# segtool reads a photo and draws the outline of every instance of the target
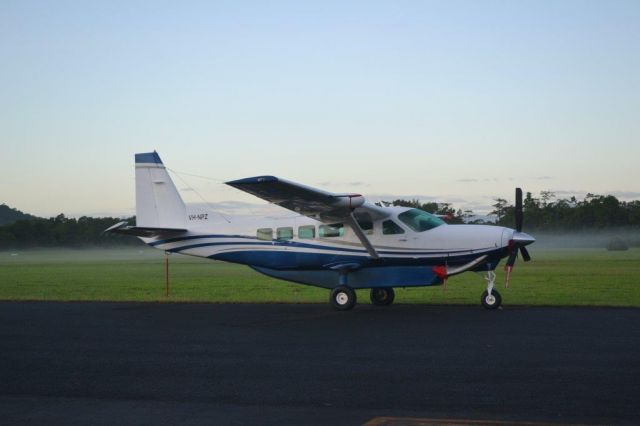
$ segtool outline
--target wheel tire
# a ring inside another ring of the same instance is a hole
[[[372,288],[370,291],[370,298],[373,305],[380,306],[388,306],[392,304],[395,298],[395,294],[393,288]]]
[[[331,291],[330,296],[330,302],[332,306],[335,310],[344,311],[352,309],[356,303],[356,295],[355,291],[348,287],[344,286],[338,286]]]
[[[497,290],[493,289],[490,297],[488,291],[485,290],[482,294],[481,298],[481,302],[483,306],[487,309],[492,310],[497,309],[501,304],[501,296]]]

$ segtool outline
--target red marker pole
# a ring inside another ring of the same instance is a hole
[[[169,298],[169,253],[165,251],[165,296]]]
[[[506,277],[505,284],[505,288],[508,288],[510,283],[511,275],[513,267],[508,265],[506,267],[505,265]]]

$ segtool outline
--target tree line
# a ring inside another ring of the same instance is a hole
[[[29,219],[34,219],[37,217],[22,212],[19,210],[10,207],[3,203],[4,204],[0,204],[0,226],[2,225],[9,224],[13,223],[18,220]]]
[[[523,206],[524,226],[527,230],[556,232],[562,231],[599,230],[619,228],[640,228],[640,201],[636,200],[627,202],[618,200],[614,195],[597,195],[589,193],[584,199],[579,200],[575,197],[558,199],[552,191],[542,191],[537,199],[529,191],[523,199]],[[504,199],[496,198],[492,213],[496,218],[495,223],[499,225],[513,227],[515,220],[514,216],[515,208]]]
[[[539,197],[534,197],[531,193],[527,193],[523,201],[524,227],[527,232],[550,232],[634,228],[640,230],[640,201],[621,201],[611,195],[605,196],[590,194],[580,201],[574,197],[559,200],[552,191],[542,191]],[[128,236],[113,234],[103,234],[104,230],[124,219],[111,217],[95,218],[90,217],[68,218],[62,214],[46,219],[24,214],[11,208],[11,215],[22,218],[11,223],[0,226],[0,249],[65,246],[70,247],[128,245],[143,245],[139,239]],[[383,204],[419,208],[430,213],[447,216],[446,221],[451,224],[472,223],[494,224],[513,228],[515,223],[514,206],[504,199],[496,198],[490,217],[479,217],[469,210],[454,209],[451,204],[434,202],[422,203],[418,200],[407,200],[399,199]],[[131,224],[135,223],[135,217],[125,219]]]
[[[18,220],[10,224],[0,226],[0,249],[8,249],[42,247],[75,247],[98,246],[140,245],[144,244],[139,239],[117,234],[102,234],[105,229],[123,220],[119,218],[105,217],[101,218],[81,217],[77,219],[66,217],[62,214],[48,219],[38,218]],[[134,223],[130,217],[130,223]]]
[[[640,200],[636,200],[627,202],[618,200],[614,195],[597,195],[589,193],[584,199],[578,200],[575,196],[558,199],[553,191],[542,191],[539,197],[534,197],[529,191],[523,199],[523,207],[524,225],[527,230],[545,232],[591,230],[603,230],[619,228],[640,228]],[[476,224],[490,224],[514,228],[515,224],[515,206],[505,199],[495,198],[493,208],[488,217],[479,217],[470,210],[455,209],[448,203],[440,203],[434,202],[422,203],[418,200],[405,200],[399,199],[392,202],[383,202],[382,205],[391,205],[418,208],[433,214],[447,216],[447,222],[453,224],[469,223]]]

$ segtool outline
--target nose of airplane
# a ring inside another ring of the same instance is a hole
[[[519,246],[525,246],[533,243],[537,240],[535,238],[528,234],[523,232],[514,231],[512,238],[513,242]]]

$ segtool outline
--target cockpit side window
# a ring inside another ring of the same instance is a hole
[[[418,209],[410,209],[398,215],[398,219],[408,226],[408,227],[417,232],[423,232],[445,224],[443,220],[434,215]]]
[[[373,234],[373,220],[370,213],[366,212],[358,212],[360,213],[355,213],[355,217],[358,224],[365,234]]]
[[[382,233],[385,235],[401,234],[405,232],[400,226],[393,221],[391,220],[385,220],[382,224]]]

